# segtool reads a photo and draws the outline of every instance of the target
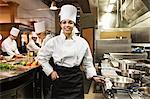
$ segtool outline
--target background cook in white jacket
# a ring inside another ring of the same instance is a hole
[[[36,43],[36,41],[38,37],[36,33],[34,32],[32,32],[32,36],[28,44],[27,45],[27,49],[30,51],[38,52],[40,48]]]
[[[1,48],[2,36],[0,33],[0,60],[3,59],[2,51]]]
[[[17,46],[17,44],[15,40],[17,37],[20,31],[19,29],[12,27],[11,32],[10,30],[10,34],[2,43],[2,51],[7,53],[8,55],[13,56],[19,57],[23,57],[23,55],[19,53]]]
[[[41,38],[41,46],[44,46],[48,40],[52,38],[53,37],[55,36],[52,34],[48,34],[46,31],[45,25],[45,21],[41,21],[41,22],[34,23],[34,26],[35,32],[37,35],[40,40]]]

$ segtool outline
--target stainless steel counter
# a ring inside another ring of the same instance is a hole
[[[150,99],[150,95],[147,95],[142,93],[138,91],[133,91],[133,92],[122,90],[116,90],[110,89],[112,90],[108,90],[104,92],[103,93],[106,99]]]
[[[147,55],[148,57],[147,53],[110,53],[110,56],[114,58],[121,59],[147,59]]]

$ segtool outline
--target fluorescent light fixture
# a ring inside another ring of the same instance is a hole
[[[56,6],[56,2],[54,1],[52,1],[51,5],[50,10],[57,10],[58,8]]]
[[[110,28],[113,26],[113,23],[115,19],[115,14],[110,13],[106,13],[102,15],[100,24],[103,29]]]
[[[7,4],[0,4],[0,8],[2,6],[10,6]]]
[[[116,0],[110,0],[109,2],[110,4],[115,3],[116,3]]]
[[[52,6],[51,5],[50,10],[56,10],[59,9],[55,6]]]

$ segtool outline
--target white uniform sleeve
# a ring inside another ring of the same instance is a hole
[[[49,40],[44,46],[42,46],[40,50],[39,50],[36,58],[41,65],[42,65],[43,70],[47,76],[49,76],[53,70],[52,66],[49,64],[49,61],[51,57],[54,50],[53,48],[54,48],[52,41],[53,40]]]
[[[33,51],[32,50],[30,41],[26,46],[29,51]]]
[[[97,75],[96,70],[93,64],[93,60],[90,49],[88,44],[87,43],[88,48],[87,46],[86,52],[83,59],[83,64],[85,67],[86,77],[89,78],[90,78]]]
[[[15,51],[14,53],[11,49],[12,46],[8,43],[6,42],[4,42],[3,47],[5,49],[5,53],[6,51],[8,55],[13,56],[15,55]]]
[[[30,41],[27,45],[27,48],[31,51],[39,51],[40,47],[37,46],[34,42],[33,40],[31,43]]]
[[[18,50],[16,40],[15,42],[15,54],[20,54],[20,52]]]

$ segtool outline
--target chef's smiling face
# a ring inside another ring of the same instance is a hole
[[[74,26],[74,22],[71,20],[62,20],[60,23],[60,25],[62,29],[65,34],[71,34]]]

